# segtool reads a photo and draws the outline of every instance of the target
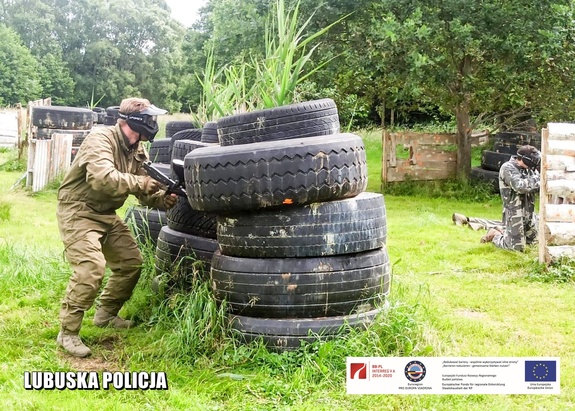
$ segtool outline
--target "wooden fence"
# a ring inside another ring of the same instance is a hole
[[[20,107],[19,114],[19,136],[23,136],[18,145],[20,151],[27,147],[28,156],[27,161],[26,186],[31,187],[33,192],[43,189],[47,184],[68,171],[70,166],[73,137],[71,134],[54,134],[51,139],[41,140],[33,138],[35,134],[34,126],[31,120],[32,112],[34,107],[51,105],[51,98],[29,102],[26,108]]]
[[[438,180],[455,178],[457,166],[457,154],[456,135],[451,133],[438,133],[390,132],[384,129],[382,139],[383,147],[382,170],[382,183],[402,181],[407,179],[414,180]],[[486,143],[489,137],[489,133],[485,131],[475,133],[471,135],[472,145],[478,145]]]
[[[541,174],[539,227],[539,262],[548,263],[564,258],[575,258],[575,124],[559,123],[550,123],[542,131],[541,151],[542,155]]]

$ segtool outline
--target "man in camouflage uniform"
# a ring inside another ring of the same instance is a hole
[[[175,195],[166,196],[159,182],[146,175],[142,165],[148,158],[148,153],[140,141],[152,141],[158,130],[156,116],[167,112],[152,105],[147,99],[129,98],[121,102],[118,122],[115,126],[96,128],[85,138],[69,171],[66,175],[58,192],[57,218],[61,237],[65,247],[65,254],[73,270],[60,311],[61,328],[56,342],[72,355],[82,357],[88,356],[92,351],[80,340],[79,334],[84,314],[94,303],[103,280],[106,266],[110,267],[112,273],[100,297],[94,320],[96,326],[103,327],[130,328],[133,322],[118,317],[118,313],[125,301],[129,299],[140,275],[143,260],[134,238],[126,224],[116,213],[130,194],[135,195],[142,204],[163,209],[170,208],[176,203]]]
[[[535,147],[527,145],[520,148],[517,154],[501,166],[499,173],[499,182],[500,192],[503,203],[503,222],[470,217],[468,218],[460,214],[454,214],[452,218],[455,224],[460,225],[466,224],[475,229],[482,227],[490,231],[480,240],[484,242],[493,242],[497,247],[522,252],[527,245],[537,242],[538,230],[537,214],[535,212],[535,197],[540,185],[539,169],[541,158],[541,154]]]

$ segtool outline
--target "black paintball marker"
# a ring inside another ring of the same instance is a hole
[[[183,172],[183,161],[175,159],[172,162],[172,168],[177,176],[176,180],[173,180],[162,172],[153,166],[150,161],[143,163],[143,166],[149,176],[167,187],[166,194],[176,193],[178,196],[187,197],[186,192],[183,187],[184,183]]]

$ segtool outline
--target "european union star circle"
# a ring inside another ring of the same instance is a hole
[[[525,361],[525,381],[530,382],[545,381],[550,382],[556,381],[556,361]]]

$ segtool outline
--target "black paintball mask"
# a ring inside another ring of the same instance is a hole
[[[521,154],[518,150],[517,157],[522,160],[525,165],[532,170],[536,170],[534,169],[540,170],[541,160],[541,155],[540,151],[536,150],[535,151],[522,154]]]
[[[153,142],[155,135],[159,132],[159,127],[155,117],[158,115],[163,115],[168,112],[153,105],[152,105],[139,112],[127,113],[123,113],[119,112],[119,118],[124,119],[131,129],[136,132],[147,138],[148,141]]]

